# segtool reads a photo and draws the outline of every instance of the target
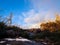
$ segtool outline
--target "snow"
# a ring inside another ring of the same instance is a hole
[[[44,45],[40,43],[38,43],[34,41],[20,37],[19,38],[5,38],[4,41],[0,41],[1,44],[6,44],[6,45],[16,44],[17,45],[17,44],[22,44],[22,45]],[[4,41],[6,41],[4,42]]]
[[[14,38],[16,39],[9,38],[5,38],[5,40],[12,41],[27,41],[31,42],[33,41],[23,38]]]
[[[16,38],[16,41],[30,41],[31,43],[31,41],[27,39],[23,39],[22,37],[22,39]]]
[[[0,43],[5,43],[7,41],[0,41]]]

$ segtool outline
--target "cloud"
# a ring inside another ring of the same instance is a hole
[[[40,22],[40,17],[41,17],[40,13],[37,13],[33,10],[31,10],[25,13],[24,14],[25,17],[24,20],[25,23],[30,23],[28,24],[33,23],[31,24],[35,23]]]
[[[24,22],[29,23],[34,23],[35,21],[35,23],[39,21],[40,17],[40,15],[33,10],[28,11],[30,12],[25,13],[25,15],[29,15],[24,19]]]
[[[40,14],[35,12],[35,10],[31,9],[33,10],[31,10],[27,12],[24,12],[21,14],[25,17],[24,20],[25,25],[22,26],[25,28],[33,28],[31,27],[36,28],[38,27],[37,24],[38,23],[42,22],[40,20],[41,15]]]
[[[25,24],[24,26],[20,26],[24,29],[28,29],[35,28],[40,28],[40,25],[36,24]]]
[[[46,21],[50,20],[54,20],[55,19],[55,15],[54,15],[57,11],[57,7],[55,7],[55,3],[57,4],[56,0],[54,3],[54,1],[50,0],[29,0],[30,4],[30,7],[33,9],[28,10],[30,11],[24,12],[21,14],[24,16],[24,20],[23,20],[25,24],[24,27],[31,28],[33,27],[38,28],[40,23]]]
[[[54,13],[51,13],[53,12],[49,10],[47,11],[44,10],[40,12],[36,12],[36,11],[32,9],[32,10],[27,11],[29,12],[24,12],[21,14],[25,17],[23,21],[24,21],[25,25],[22,27],[27,28],[39,28],[41,22],[43,22],[51,19],[52,21],[52,17],[54,20],[53,16],[54,18]]]
[[[54,20],[54,18],[55,16],[54,16],[54,13],[56,13],[56,11],[57,9],[55,8],[55,5],[54,5],[55,3],[53,3],[54,1],[51,0],[29,0],[27,1],[27,0],[24,0],[26,5],[28,1],[30,4],[29,4],[32,9],[29,9],[29,11],[26,12],[22,12],[23,17],[21,17],[22,20],[21,21],[23,21],[25,23],[22,25],[23,28],[32,28],[33,27],[33,28],[39,28],[41,22],[48,21],[48,20]],[[56,9],[56,10],[55,9]],[[19,17],[20,17],[20,16]],[[19,19],[20,19],[20,18]]]

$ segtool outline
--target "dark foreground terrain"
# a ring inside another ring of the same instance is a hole
[[[14,39],[10,38],[4,38],[6,39],[3,39],[0,41],[0,45],[44,45],[41,43],[37,43],[37,42],[26,39],[22,38],[12,38]]]

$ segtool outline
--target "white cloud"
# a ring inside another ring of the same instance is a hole
[[[36,13],[34,10],[30,10],[29,12],[24,13],[24,15],[26,18],[24,20],[25,23],[30,23],[28,24],[32,23],[35,23],[40,22],[40,17],[41,17],[40,13]]]
[[[40,28],[40,23],[38,24],[26,24],[23,26],[22,27],[23,29],[27,29],[36,28]]]
[[[27,12],[27,13],[29,16],[23,20],[27,23],[33,23],[38,21],[40,17],[40,16],[37,12],[36,14],[34,10],[32,11]]]
[[[31,10],[27,12],[24,12],[22,13],[25,18],[24,17],[24,21],[25,25],[22,27],[27,28],[39,28],[40,24],[39,23],[43,22],[45,20],[46,21],[52,19],[51,15],[52,16],[54,17],[54,15],[52,14],[55,14],[51,12],[53,11],[47,10],[49,11],[44,11],[44,10],[40,12],[36,12],[35,10]]]
[[[31,27],[35,28],[38,28],[40,26],[39,23],[45,21],[49,20],[52,19],[50,20],[54,19],[53,16],[54,18],[55,9],[54,11],[54,6],[53,2],[50,2],[53,0],[28,0],[29,1],[31,5],[30,6],[32,9],[26,12],[23,12],[22,14],[24,18],[23,19],[24,24],[23,25],[22,27],[25,28],[33,28]],[[24,0],[26,4],[27,0],[26,0]],[[52,9],[53,9],[53,10],[52,11]],[[36,11],[37,11],[37,12],[36,13]]]

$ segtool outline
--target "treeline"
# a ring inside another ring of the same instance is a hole
[[[40,42],[41,42],[41,39],[43,39],[43,41],[54,43],[56,43],[56,45],[59,45],[60,43],[60,30],[51,32],[50,30],[46,29],[42,31],[41,29],[33,29],[27,30],[29,29],[26,30],[16,26],[7,26],[5,23],[1,22],[0,23],[0,39],[7,38],[11,38],[22,37],[33,40]]]
[[[41,42],[41,39],[46,42],[54,43],[54,45],[60,45],[60,20],[58,19],[57,19],[53,22],[49,22],[43,23],[39,26],[41,26],[41,29],[23,29],[19,27],[15,26],[9,26],[4,23],[5,22],[0,22],[0,39],[3,38],[11,38],[22,37],[33,40],[40,42]]]
[[[15,26],[7,26],[4,22],[0,22],[0,39],[3,38],[11,38],[20,37],[18,36],[27,37],[24,35],[28,35],[25,33],[27,32],[22,29],[22,28]]]
[[[51,21],[43,23],[40,25],[41,27],[42,32],[43,30],[47,30],[51,31],[51,32],[60,30],[60,16],[58,15],[56,15],[56,17],[54,21]]]

